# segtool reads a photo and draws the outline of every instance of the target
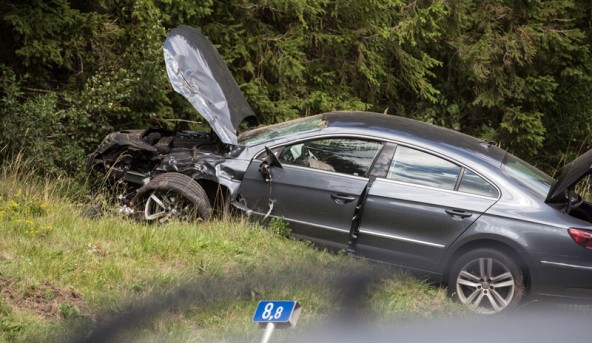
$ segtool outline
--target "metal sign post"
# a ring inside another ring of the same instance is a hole
[[[295,301],[287,301],[260,301],[254,314],[253,321],[260,324],[259,325],[266,328],[261,343],[268,343],[273,333],[276,328],[289,328],[295,326],[301,311],[301,306]]]
[[[275,324],[276,323],[270,322],[268,323],[267,323],[261,343],[268,343],[275,329]]]

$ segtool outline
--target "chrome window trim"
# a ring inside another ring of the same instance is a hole
[[[368,135],[347,133],[343,134],[333,133],[324,133],[326,134],[312,135],[288,142],[270,144],[269,149],[274,150],[272,149],[290,144],[296,144],[307,141],[326,138],[354,138],[372,140],[383,144],[390,143],[414,149],[439,157],[474,173],[483,179],[495,188],[498,193],[498,197],[489,197],[453,190],[450,192],[453,192],[490,200],[493,199],[499,200],[502,196],[502,192],[499,186],[480,173],[465,165],[440,153],[436,152],[414,144],[406,143],[402,143],[398,141],[382,137]],[[446,191],[450,191],[440,188],[401,182],[403,184],[411,185],[421,187],[425,187],[429,189],[434,189]],[[253,159],[259,159],[260,155],[266,151],[262,149],[255,154]],[[394,181],[386,178],[377,178],[380,179]],[[346,174],[336,173],[340,175],[348,175]],[[391,157],[391,164],[392,162],[392,156]]]
[[[496,184],[492,182],[481,174],[468,167],[464,164],[457,161],[441,154],[412,144],[405,143],[401,143],[394,141],[388,141],[401,146],[420,151],[437,157],[454,164],[461,168],[468,170],[474,173],[480,177],[495,188],[498,194],[497,197],[491,197],[483,196],[471,193],[468,193],[457,190],[452,190],[452,192],[460,193],[487,199],[493,199],[500,200],[502,192],[500,188]],[[446,189],[407,182],[398,181],[399,182],[410,185],[429,188],[430,189],[437,189],[447,191],[451,191]],[[391,181],[396,181],[385,177],[384,179]],[[392,158],[391,160],[391,167],[392,165]],[[395,151],[396,154],[396,148]],[[389,168],[390,171],[390,165]]]
[[[321,134],[312,136],[304,137],[301,139],[297,139],[292,141],[280,143],[273,144],[268,147],[270,150],[287,145],[292,145],[308,141],[320,139],[333,138],[350,138],[375,141],[375,142],[380,143],[384,146],[385,140],[384,138],[366,135],[352,134],[341,134],[332,133],[328,134]],[[265,152],[265,148],[254,154],[254,159],[258,159],[261,154]]]
[[[378,180],[401,185],[408,186],[417,187],[437,191],[446,192],[451,194],[462,195],[488,200],[492,200],[493,199],[498,200],[499,198],[490,197],[469,193],[459,191],[451,190],[435,187],[410,183],[384,178],[378,178],[375,182],[379,181]]]
[[[319,135],[312,137],[303,138],[302,140],[297,140],[286,143],[273,145],[267,148],[271,150],[288,145],[295,145],[304,142],[332,138],[338,139],[339,138],[353,139],[366,140],[378,143],[380,145],[369,168],[366,172],[367,174],[372,169],[372,165],[376,160],[385,144],[385,140],[376,137],[360,135],[348,134],[339,135],[331,134],[325,134],[323,135]],[[291,164],[289,163],[282,163],[282,166],[287,167],[287,166],[299,168],[306,170],[311,170],[324,172],[333,175],[343,175],[355,178],[361,178],[367,181],[368,177],[363,176],[359,176],[333,171],[329,171]],[[260,156],[267,151],[264,149],[255,154],[254,160],[260,160]]]

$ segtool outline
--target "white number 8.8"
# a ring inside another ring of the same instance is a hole
[[[262,314],[262,318],[265,320],[273,319],[277,319],[281,317],[283,310],[283,306],[280,306],[276,309],[275,314],[272,314],[273,308],[274,307],[273,303],[267,303]]]

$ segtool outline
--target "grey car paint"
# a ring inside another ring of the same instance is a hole
[[[567,233],[569,227],[592,229],[592,224],[567,214],[561,209],[545,203],[545,198],[501,172],[501,162],[506,152],[488,143],[452,131],[405,119],[365,113],[346,113],[325,114],[325,118],[340,117],[309,137],[357,135],[420,148],[446,158],[479,174],[499,188],[499,199],[441,190],[377,178],[370,189],[363,210],[355,251],[360,255],[401,265],[437,275],[445,275],[450,262],[468,247],[486,243],[514,251],[518,260],[529,272],[527,276],[532,284],[534,293],[551,294],[579,297],[592,295],[592,254],[574,243]],[[299,236],[332,247],[349,248],[344,239],[345,235],[319,225],[318,210],[309,212],[308,218],[296,222]],[[240,194],[244,188],[255,194],[260,190],[259,204],[268,204],[268,188],[261,192],[262,183],[256,173],[258,161],[254,161],[241,185]],[[549,275],[570,273],[565,268],[575,272],[569,279],[577,279],[572,283],[573,287],[564,287],[564,282]],[[283,194],[292,199],[291,206],[300,207],[304,203],[301,191]],[[472,215],[467,218],[455,218],[454,214],[446,213],[447,209],[463,210]],[[263,146],[278,147],[282,142],[274,141],[256,147],[262,152]],[[278,211],[271,215],[292,220],[285,213]],[[305,180],[312,180],[314,171],[307,175],[299,175]],[[346,213],[343,220],[351,223],[351,212]],[[255,213],[263,214],[268,207],[264,207]],[[307,136],[299,135],[298,140],[306,140]],[[381,123],[380,132],[373,131]]]
[[[243,198],[255,215],[264,216],[271,208],[270,216],[287,219],[298,236],[337,249],[347,249],[361,255],[425,271],[437,276],[445,276],[450,263],[463,251],[478,244],[492,244],[512,251],[521,265],[527,270],[532,294],[572,296],[590,296],[592,292],[592,253],[574,243],[567,233],[569,227],[592,230],[591,223],[566,214],[563,207],[545,203],[544,197],[503,173],[501,165],[505,152],[499,148],[460,133],[403,118],[360,112],[340,112],[321,115],[327,122],[326,127],[276,138],[248,146],[238,146],[221,155],[209,151],[194,153],[183,151],[188,159],[177,158],[175,164],[165,157],[151,172],[145,172],[141,178],[129,178],[129,182],[148,179],[156,173],[178,171],[191,176],[196,180],[211,180],[227,188],[233,199]],[[418,148],[435,154],[478,173],[499,189],[499,200],[449,192],[390,181],[378,176],[351,178],[329,172],[285,165],[283,169],[273,168],[274,182],[266,182],[258,171],[265,148],[277,149],[287,144],[323,137],[341,137],[346,136],[360,137]],[[331,202],[331,192],[342,191],[358,199],[370,179],[374,179],[363,207],[357,240],[353,246],[348,239],[351,235],[353,210]],[[470,211],[471,217],[460,220],[445,212],[449,208]],[[409,214],[411,219],[388,218],[384,213],[398,213],[400,218]],[[102,154],[90,155],[95,163],[101,163]],[[120,141],[127,144],[140,134]],[[388,226],[389,222],[399,223],[398,227]],[[406,205],[404,209],[396,208],[395,204]],[[270,199],[275,201],[273,209],[269,204]],[[127,168],[126,175],[132,175],[131,169]]]
[[[163,48],[164,57],[170,82],[175,90],[186,98],[207,121],[216,132],[222,143],[237,145],[236,131],[244,119],[255,115],[218,52],[204,35],[187,26],[179,26],[168,35]]]
[[[360,196],[367,184],[368,178],[346,175],[296,166],[286,166],[282,169],[273,171],[274,178],[272,182],[267,184],[263,182],[258,170],[258,162],[254,162],[247,171],[241,187],[240,193],[247,201],[248,206],[255,209],[256,213],[261,214],[267,211],[270,198],[273,202],[273,215],[279,215],[290,223],[290,228],[295,235],[335,249],[347,249],[352,218]]]
[[[447,247],[491,206],[497,199],[409,184],[380,178],[374,182],[369,192],[364,208],[356,250],[362,255],[377,259],[387,259],[391,262],[406,265],[412,265],[416,268],[434,272]]]
[[[572,190],[577,182],[592,172],[592,150],[590,150],[579,157],[562,168],[557,181],[550,189],[545,201],[548,203],[560,203],[565,201],[566,194],[565,193],[566,190]]]

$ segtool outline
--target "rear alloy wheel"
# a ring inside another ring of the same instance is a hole
[[[451,269],[448,285],[449,291],[453,298],[476,312],[484,314],[495,314],[516,307],[522,299],[524,292],[524,278],[521,270],[515,262],[506,254],[496,250],[485,248],[479,248],[471,251],[462,256],[456,261]]]
[[[138,211],[143,213],[143,219],[147,221],[156,222],[164,222],[172,220],[184,220],[189,221],[204,220],[208,220],[211,216],[212,209],[206,193],[202,187],[194,180],[190,177],[179,173],[165,173],[155,177],[147,184],[138,190],[138,192],[133,201]]]

